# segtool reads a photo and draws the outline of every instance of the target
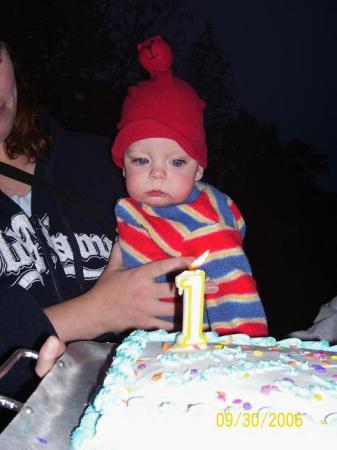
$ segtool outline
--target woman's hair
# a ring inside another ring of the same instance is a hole
[[[27,76],[23,69],[22,65],[18,62],[9,46],[4,42],[0,40],[0,51],[3,46],[7,51],[13,65],[17,89],[17,110],[12,130],[4,142],[4,147],[7,154],[10,158],[14,159],[21,155],[25,155],[34,160],[38,159],[46,154],[50,142],[50,138],[44,128],[40,109],[35,99]]]

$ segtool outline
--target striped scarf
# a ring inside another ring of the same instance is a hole
[[[214,330],[221,334],[245,333],[251,336],[264,336],[268,334],[265,313],[257,291],[248,260],[242,248],[242,242],[245,232],[245,224],[240,212],[234,203],[229,197],[212,186],[198,181],[185,203],[171,206],[154,208],[136,201],[131,198],[122,198],[117,204],[115,210],[124,267],[133,268],[151,261],[178,256],[198,256],[209,248],[210,255],[201,269],[205,271],[208,278],[217,283],[219,290],[216,294],[205,294],[205,303],[204,328]],[[157,278],[158,282],[167,281],[167,276]],[[175,320],[165,316],[164,320]]]

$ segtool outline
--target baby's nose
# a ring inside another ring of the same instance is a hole
[[[155,179],[162,179],[166,177],[166,173],[165,169],[159,166],[154,166],[156,167],[152,167],[150,174],[151,177]]]

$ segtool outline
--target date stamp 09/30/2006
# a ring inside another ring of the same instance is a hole
[[[240,427],[247,428],[299,428],[303,426],[304,422],[302,413],[298,412],[272,412],[268,411],[262,412],[238,412],[236,413],[228,411],[229,412],[221,412],[217,413],[215,419],[217,427],[224,428],[236,428]]]

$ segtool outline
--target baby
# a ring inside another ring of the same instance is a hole
[[[172,53],[167,43],[159,36],[155,36],[138,45],[140,63],[151,74],[151,79],[130,88],[124,102],[120,121],[118,125],[119,132],[112,147],[113,161],[122,169],[129,197],[118,201],[115,211],[124,267],[135,267],[150,261],[181,255],[199,256],[208,248],[211,253],[202,268],[213,281],[217,283],[219,290],[216,294],[205,294],[205,304],[204,329],[212,329],[221,334],[246,333],[251,336],[264,336],[268,334],[265,314],[247,258],[242,248],[245,226],[243,219],[237,207],[229,197],[212,186],[200,181],[207,164],[207,151],[203,121],[204,103],[190,85],[181,79],[173,76],[171,71]]]

